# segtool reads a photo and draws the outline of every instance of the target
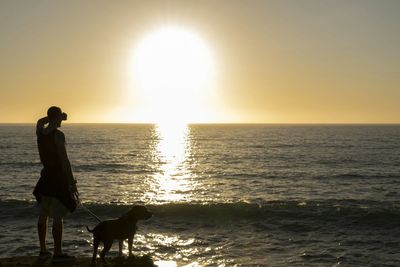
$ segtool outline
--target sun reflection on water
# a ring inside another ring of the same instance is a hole
[[[162,124],[156,125],[155,131],[157,142],[158,142],[154,149],[154,156],[159,163],[159,169],[152,175],[150,184],[151,190],[144,196],[149,200],[154,203],[177,202],[187,200],[190,198],[194,185],[190,178],[190,173],[186,160],[190,151],[190,143],[188,139],[189,129],[186,124],[178,124]]]

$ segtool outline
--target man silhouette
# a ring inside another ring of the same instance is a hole
[[[39,204],[40,211],[37,226],[40,245],[40,251],[39,258],[51,258],[51,253],[47,251],[46,244],[47,224],[49,216],[53,218],[52,233],[54,241],[54,249],[53,262],[67,262],[75,260],[75,257],[62,253],[63,218],[68,212],[73,212],[77,205],[77,192],[76,181],[73,176],[70,163],[67,154],[65,146],[65,135],[57,128],[61,127],[61,121],[67,119],[67,114],[62,112],[59,107],[51,106],[47,112],[47,116],[38,120],[36,127],[37,143],[41,162],[43,166],[40,177],[33,192]]]

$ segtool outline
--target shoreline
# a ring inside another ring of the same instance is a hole
[[[77,256],[75,262],[67,263],[52,263],[51,257],[45,260],[41,260],[36,256],[16,256],[14,257],[0,258],[0,267],[21,267],[28,266],[35,267],[44,266],[42,267],[51,266],[66,266],[70,267],[85,266],[91,266],[91,257],[83,256]],[[156,267],[153,262],[149,256],[142,256],[140,257],[136,257],[132,260],[126,257],[122,259],[117,257],[112,258],[110,257],[106,257],[109,264],[106,266],[112,267],[116,267],[120,266],[127,267]],[[96,266],[105,266],[100,263],[100,259],[98,257]]]

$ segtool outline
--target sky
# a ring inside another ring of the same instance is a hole
[[[151,122],[140,116],[140,109],[143,105],[132,68],[132,54],[145,37],[163,27],[179,27],[193,33],[207,45],[213,59],[213,73],[206,97],[198,103],[197,112],[208,116],[188,118],[188,122],[283,123],[400,123],[400,0],[286,0],[240,1],[230,0],[208,1],[34,1],[2,0],[0,6],[0,122],[7,123],[34,122],[45,115],[48,106],[57,105],[68,113],[70,122]],[[181,114],[185,114],[185,106],[179,106],[179,101],[171,100],[169,106],[175,106]],[[167,104],[159,109],[169,109]]]

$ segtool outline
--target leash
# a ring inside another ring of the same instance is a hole
[[[79,197],[79,193],[77,191],[74,195],[76,198],[80,206],[91,215],[100,222],[102,222],[100,218],[97,216],[91,211],[86,207],[84,206]]]

